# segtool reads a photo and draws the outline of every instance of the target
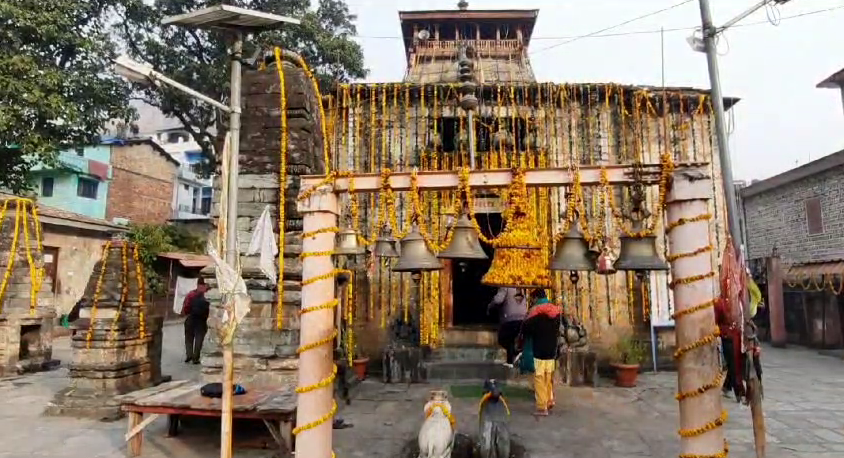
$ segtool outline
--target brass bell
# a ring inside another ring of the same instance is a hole
[[[664,271],[669,269],[668,265],[664,260],[659,257],[656,247],[656,238],[653,234],[641,237],[634,237],[625,235],[620,238],[621,244],[619,256],[614,265],[617,270],[632,271]],[[634,231],[638,231],[639,225],[634,224]]]
[[[578,227],[578,221],[576,220],[571,222],[568,232],[556,243],[554,254],[550,267],[551,270],[566,271],[595,271],[595,265],[592,257],[590,257],[589,245]]]
[[[339,231],[337,238],[337,245],[334,251],[336,255],[345,255],[350,256],[365,254],[365,248],[358,244],[358,237],[356,231],[350,228]]]
[[[374,248],[374,255],[377,257],[394,258],[399,256],[399,255],[395,248],[396,239],[390,234],[392,234],[389,226],[383,226]]]
[[[442,264],[436,256],[430,251],[415,222],[411,231],[401,241],[401,255],[397,263],[392,269],[393,272],[413,272],[439,270],[443,268]]]
[[[489,258],[481,246],[477,232],[468,217],[464,210],[452,229],[454,231],[452,240],[448,247],[437,255],[438,258],[447,259],[477,259],[484,260]]]

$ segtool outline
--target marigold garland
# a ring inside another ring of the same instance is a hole
[[[109,335],[111,340],[116,340],[117,334],[117,328],[124,306],[128,299],[129,291],[128,252],[128,247],[126,242],[122,242],[121,247],[121,294],[119,299],[118,308],[112,321]]]
[[[678,430],[678,434],[682,437],[687,438],[699,436],[707,432],[712,431],[720,427],[726,422],[728,415],[727,410],[722,410],[720,417],[707,423],[700,427],[691,429],[682,429]]]
[[[434,409],[439,407],[443,413],[448,419],[453,429],[456,427],[457,422],[455,417],[449,408],[448,404],[441,402],[432,402],[425,411],[425,418],[430,417],[433,413]]]
[[[0,312],[2,312],[3,300],[10,279],[12,274],[18,247],[21,216],[18,205],[16,209],[15,218],[15,224],[9,258],[0,288]],[[7,207],[8,201],[5,201],[3,208],[3,221],[5,218],[5,214]]]
[[[279,247],[278,264],[276,318],[277,329],[281,330],[283,325],[284,279],[284,273],[285,267],[284,258],[286,223],[286,182],[288,147],[287,105],[286,84],[280,48],[275,46],[274,53],[279,82],[279,111],[281,119],[280,136],[279,194],[279,202],[278,206],[279,222],[278,247]],[[322,127],[323,137],[325,133],[324,114],[321,112]],[[302,61],[301,66],[306,67]],[[324,137],[323,143],[327,142]],[[327,161],[326,167],[330,166]],[[321,109],[323,104],[319,103]],[[327,159],[327,149],[325,153]]]
[[[140,338],[142,339],[146,337],[146,325],[145,314],[146,310],[145,299],[145,278],[140,259],[140,254],[138,245],[134,243],[133,250],[133,257],[135,268],[136,279],[138,290],[139,320],[139,328]]]
[[[107,260],[111,249],[112,241],[107,241],[102,248],[102,253],[100,263],[100,271],[96,282],[94,294],[92,299],[92,303],[89,321],[89,326],[86,335],[86,348],[90,348],[91,343],[93,336],[94,327],[97,315],[97,308],[100,297],[105,273]]]
[[[40,289],[41,278],[40,274],[40,270],[36,265],[31,252],[28,217],[28,206],[33,202],[22,199],[18,201],[18,211],[20,211],[20,206],[23,206],[22,218],[25,250],[25,254],[29,268],[30,284],[30,316],[35,316],[37,303],[37,296]]]

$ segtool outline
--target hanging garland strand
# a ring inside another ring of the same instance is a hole
[[[286,185],[287,179],[286,175],[288,150],[288,140],[286,84],[280,48],[275,46],[275,59],[279,82],[279,111],[281,119],[279,181],[279,200],[278,209],[279,215],[278,254],[277,305],[276,315],[277,329],[281,330],[283,326],[284,278],[284,259],[286,223]],[[327,149],[326,151],[326,169],[329,165]],[[324,116],[322,116],[324,135]]]

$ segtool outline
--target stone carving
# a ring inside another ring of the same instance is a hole
[[[115,419],[123,415],[112,397],[161,383],[167,379],[161,375],[161,362],[163,317],[153,315],[150,307],[144,307],[143,336],[141,330],[141,307],[135,262],[132,255],[133,247],[128,242],[116,241],[110,244],[104,259],[96,262],[84,295],[91,300],[80,311],[80,317],[72,326],[74,331],[71,338],[72,358],[69,365],[70,386],[59,392],[48,406],[47,414],[103,419]],[[93,307],[101,271],[102,281],[94,312]],[[127,296],[121,305],[124,288]]]
[[[257,257],[242,257],[242,274],[252,298],[252,308],[237,330],[234,341],[236,379],[238,383],[276,386],[283,383],[295,383],[298,366],[296,351],[299,343],[299,310],[301,306],[301,241],[302,220],[296,205],[302,175],[325,173],[325,169],[318,105],[321,101],[304,72],[285,54],[284,64],[288,135],[287,182],[283,184],[286,218],[284,256],[284,328],[278,331],[276,320],[277,287],[260,273]],[[273,61],[265,71],[249,70],[243,74],[243,113],[241,138],[238,215],[237,228],[241,252],[245,252],[258,218],[266,205],[270,204],[278,232],[279,180],[281,125],[279,77]],[[212,288],[207,295],[212,304],[212,313],[202,359],[203,380],[219,382],[222,369],[221,350],[216,332],[221,314],[219,291],[212,289],[217,285],[211,268],[203,272]],[[218,178],[215,182],[215,199],[219,199],[221,182]],[[219,204],[216,200],[213,215],[216,221]]]
[[[42,255],[39,250],[36,227],[31,211],[32,204],[29,200],[10,199],[3,202],[7,210],[3,213],[2,228],[0,232],[0,279],[4,275],[9,262],[15,258],[5,290],[0,298],[0,376],[47,369],[58,366],[59,361],[52,359],[52,342],[53,324],[56,314],[50,278],[44,278],[36,298],[34,313],[31,313],[31,269],[42,269]],[[15,252],[11,252],[16,227],[15,220],[17,212],[28,213],[26,228],[22,218],[18,230],[17,246]],[[34,266],[30,267],[26,254],[28,248]],[[28,231],[29,237],[25,237],[24,230]]]

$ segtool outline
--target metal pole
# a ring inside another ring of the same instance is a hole
[[[474,115],[474,110],[468,110],[469,137],[469,156],[470,162],[469,167],[471,171],[476,167],[475,158],[476,151],[475,142]]]
[[[707,59],[711,88],[711,96],[714,108],[716,135],[719,152],[720,165],[730,236],[734,242],[739,244],[736,248],[738,256],[743,260],[743,251],[741,247],[741,236],[735,188],[732,172],[731,161],[725,123],[725,113],[719,75],[716,44],[715,39],[719,30],[713,26],[710,8],[709,0],[699,0],[701,14],[703,37]],[[757,458],[765,458],[766,438],[763,412],[761,402],[760,384],[754,370],[749,370],[750,374],[747,382],[751,395],[749,402],[751,407]],[[745,339],[752,335],[752,330],[748,324],[750,317],[750,307],[749,300],[745,297],[744,317]],[[749,351],[744,354],[749,365],[753,367],[753,353]],[[765,5],[767,1],[757,5],[753,11]],[[740,274],[745,275],[745,271]]]
[[[152,71],[149,76],[149,79],[156,83],[160,82],[172,87],[221,110],[227,113],[231,113],[232,109],[216,100],[213,99],[160,73],[156,71]]]
[[[239,248],[237,243],[238,189],[239,159],[241,79],[242,33],[236,31],[232,48],[230,114],[230,141],[228,150],[229,158],[229,170],[226,209],[226,241],[225,262],[237,270]],[[231,458],[232,454],[233,394],[233,343],[223,344],[223,391],[221,411],[221,458]],[[232,297],[224,298],[231,304]],[[229,316],[234,317],[230,312]]]

